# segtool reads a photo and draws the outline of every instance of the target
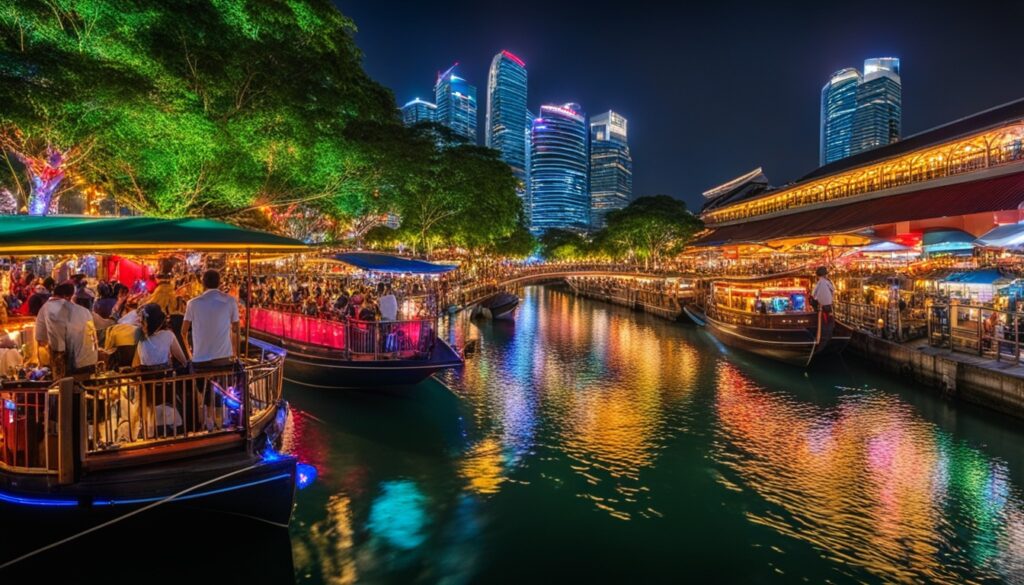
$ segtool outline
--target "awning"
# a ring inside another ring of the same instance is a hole
[[[307,249],[306,244],[293,239],[265,232],[249,230],[221,222],[207,219],[159,219],[146,217],[0,216],[0,254],[38,254],[60,252],[78,252],[82,253],[106,251],[131,252],[149,252],[182,250],[206,252],[216,251],[293,252]]]
[[[857,231],[874,225],[1015,209],[1024,201],[1024,171],[1009,175],[965,183],[923,189],[915,192],[800,212],[769,219],[745,222],[714,229],[696,240],[694,246],[706,246],[762,242],[800,236],[826,235]]]
[[[975,237],[971,234],[958,229],[935,229],[924,232],[922,239],[922,247],[924,252],[928,254],[959,252],[972,252],[974,248],[973,244]]]
[[[954,273],[945,278],[942,282],[952,284],[983,285],[992,285],[1000,283],[1007,283],[1012,282],[1013,278],[1005,276],[996,268],[987,268],[971,271]]]
[[[1024,224],[1009,224],[999,226],[980,236],[976,239],[975,244],[981,247],[1012,249],[1020,249],[1024,244]]]
[[[390,273],[439,274],[447,273],[458,267],[454,265],[443,265],[412,259],[383,254],[360,252],[351,252],[333,255],[333,259],[366,271]]]
[[[911,253],[915,252],[915,249],[892,241],[880,241],[861,248],[857,251],[863,253],[885,253],[889,254],[902,253]]]

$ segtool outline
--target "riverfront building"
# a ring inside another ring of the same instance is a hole
[[[444,125],[451,129],[454,133],[472,143],[477,143],[477,101],[476,88],[468,83],[465,79],[456,74],[457,63],[446,71],[438,75],[435,86],[436,122]]]
[[[528,126],[527,95],[527,71],[524,62],[511,52],[504,50],[494,56],[489,70],[487,92],[487,105],[485,135],[485,146],[499,151],[502,160],[510,166],[520,186],[517,190],[521,197],[526,198],[528,143],[526,130]]]
[[[402,114],[403,123],[407,126],[411,126],[419,123],[434,122],[437,108],[435,104],[416,98],[407,103],[400,109]]]
[[[819,164],[824,165],[899,140],[901,133],[901,94],[900,63],[898,58],[873,58],[865,61],[863,74],[855,68],[847,68],[834,73],[822,89],[821,96],[819,150]]]
[[[749,244],[783,246],[805,241],[840,238],[920,240],[922,233],[939,229],[959,230],[976,237],[1000,225],[1018,224],[1024,217],[1024,99],[963,118],[890,144],[856,154],[821,167],[793,183],[780,188],[770,188],[760,169],[707,192],[702,218],[708,228],[697,240],[698,246],[740,246]]]
[[[632,198],[632,160],[627,141],[628,120],[612,110],[592,117],[590,124],[590,171],[591,225],[595,228],[605,227],[605,217],[610,211],[626,207]]]
[[[540,115],[532,122],[530,167],[531,211],[531,230],[537,233],[553,228],[587,230],[590,225],[590,200],[588,176],[589,167],[588,146],[588,131],[585,115],[578,104],[569,103],[562,105],[542,105]]]

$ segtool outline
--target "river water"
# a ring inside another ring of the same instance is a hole
[[[586,299],[557,288],[527,287],[515,324],[455,320],[451,333],[460,345],[476,339],[478,348],[465,367],[403,393],[332,393],[289,387],[285,390],[294,410],[287,438],[288,448],[319,468],[318,482],[300,494],[291,530],[291,557],[299,583],[683,582],[1012,582],[1024,582],[1024,435],[1020,422],[932,396],[929,390],[907,386],[849,358],[821,363],[809,373],[726,349],[701,330]]]

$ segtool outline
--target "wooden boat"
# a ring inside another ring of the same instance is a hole
[[[757,279],[726,279],[702,282],[695,303],[686,305],[683,310],[697,324],[705,327],[723,344],[787,363],[807,367],[815,356],[841,352],[851,338],[852,330],[847,326],[835,320],[833,315],[813,311],[809,305],[810,280],[804,277],[776,277]]]
[[[514,294],[506,292],[499,292],[480,301],[473,309],[471,316],[475,318],[481,317],[485,318],[510,320],[514,318],[514,313],[518,305],[520,300],[518,296]]]
[[[370,321],[322,319],[276,309],[252,308],[248,324],[251,338],[279,345],[286,350],[285,375],[289,381],[309,386],[334,389],[413,386],[441,370],[464,365],[463,357],[437,335],[436,321],[432,319],[397,321]]]
[[[274,447],[283,428],[288,406],[281,398],[285,351],[269,344],[250,342],[239,365],[198,373],[167,371],[106,372],[83,377],[33,381],[13,379],[0,382],[0,514],[10,526],[26,528],[31,525],[84,521],[97,527],[97,518],[114,518],[160,506],[189,506],[232,513],[286,527],[293,507],[295,488],[304,472],[294,457],[276,453]],[[206,220],[161,220],[149,218],[13,217],[0,217],[0,255],[91,254],[104,251],[158,253],[184,250],[200,252],[227,251],[282,253],[306,248],[301,242]],[[7,335],[21,334],[17,320],[6,324]]]

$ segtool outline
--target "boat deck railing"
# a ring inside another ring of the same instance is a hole
[[[283,351],[270,345],[253,342],[250,355],[236,366],[205,372],[179,373],[172,370],[99,374],[85,379],[64,378],[55,382],[5,382],[0,392],[4,415],[0,423],[0,469],[18,473],[56,475],[59,483],[71,483],[83,468],[93,470],[176,458],[242,444],[254,438],[276,412],[283,382]]]
[[[254,307],[249,314],[250,326],[253,330],[278,338],[311,346],[337,350],[350,359],[376,360],[393,359],[428,359],[436,341],[437,324],[434,318],[393,321],[366,321],[351,319],[340,320],[326,319],[294,313]]]
[[[709,316],[726,323],[764,329],[779,329],[812,328],[817,327],[817,318],[815,312],[757,313],[729,307],[718,304],[712,304]]]

